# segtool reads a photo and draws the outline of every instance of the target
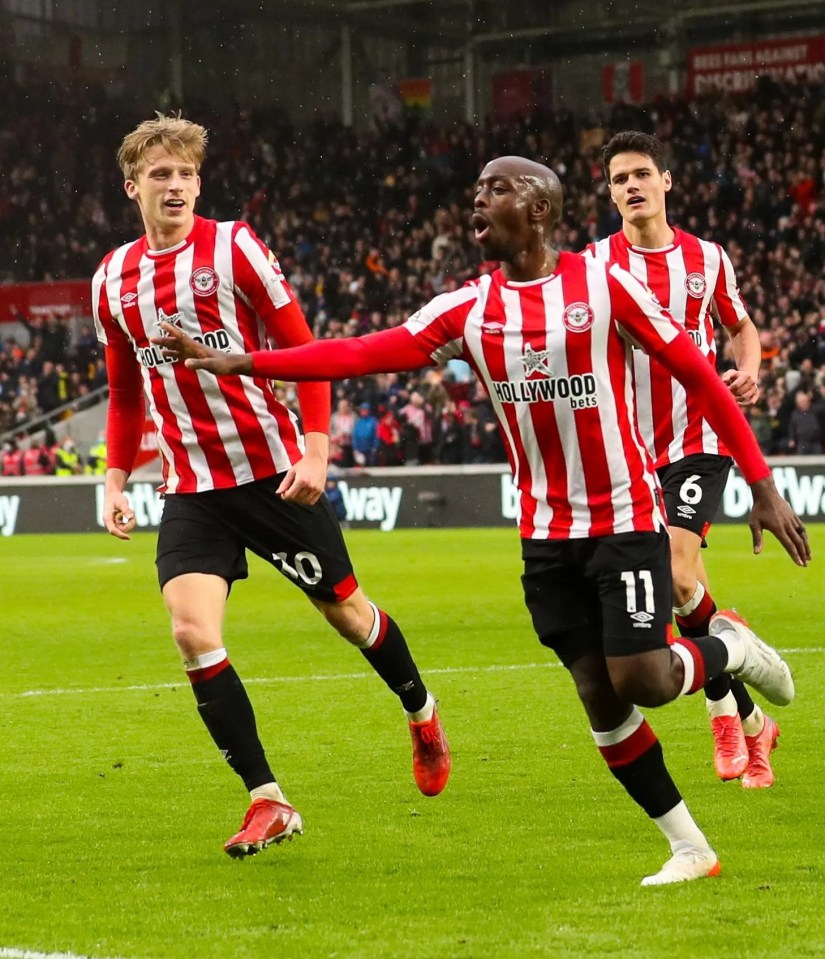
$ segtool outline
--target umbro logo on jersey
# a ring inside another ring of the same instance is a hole
[[[695,511],[690,505],[680,504],[677,508],[677,513],[684,518],[689,518],[695,515]]]
[[[216,291],[219,285],[219,278],[216,272],[210,267],[206,266],[197,269],[190,275],[190,286],[194,293],[199,296],[206,296],[210,295]]]
[[[651,628],[650,624],[654,617],[653,615],[645,611],[638,611],[630,615],[630,617],[634,622],[634,628]]]
[[[121,297],[121,302],[127,306],[137,299],[137,294],[133,292],[130,292]]]
[[[565,327],[568,331],[577,333],[587,331],[592,325],[594,321],[594,314],[592,309],[588,303],[584,302],[577,302],[570,305],[564,310],[563,317],[563,322]]]
[[[534,373],[539,373],[549,377],[554,375],[549,365],[551,350],[534,351],[530,343],[526,343],[523,350],[522,361],[524,365],[525,374],[529,376]]]
[[[687,275],[685,282],[685,287],[688,294],[695,298],[703,298],[706,290],[706,281],[705,277],[702,273],[694,272]]]
[[[481,332],[491,335],[502,335],[504,330],[504,324],[498,321],[484,321],[481,325]]]

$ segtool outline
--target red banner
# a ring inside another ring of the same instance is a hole
[[[0,322],[15,321],[17,313],[21,313],[28,319],[46,315],[91,317],[91,280],[69,280],[55,282],[7,284],[0,284]]]
[[[409,109],[428,109],[432,106],[433,92],[433,84],[430,78],[413,78],[398,81],[397,87],[405,107]]]
[[[710,47],[694,48],[688,55],[687,95],[693,97],[707,92],[720,91],[733,93],[751,90],[759,76],[768,76],[780,82],[825,83],[825,35],[819,35]]]
[[[492,109],[496,120],[505,122],[523,118],[541,110],[548,109],[551,105],[550,72],[537,68],[507,70],[492,75]]]
[[[605,103],[641,103],[644,98],[644,72],[643,63],[639,61],[625,61],[617,63],[606,64],[602,69],[603,95]]]

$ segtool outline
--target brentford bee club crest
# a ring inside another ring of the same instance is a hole
[[[706,281],[705,277],[702,273],[694,272],[687,275],[685,282],[686,291],[691,296],[695,298],[703,298],[706,290]]]
[[[594,316],[593,311],[589,304],[582,302],[577,302],[570,305],[564,310],[563,317],[563,323],[566,329],[571,332],[577,333],[586,331],[590,329],[594,320]]]
[[[219,278],[215,271],[209,267],[201,267],[193,271],[190,278],[190,286],[194,293],[199,296],[209,296],[217,290],[219,283]]]

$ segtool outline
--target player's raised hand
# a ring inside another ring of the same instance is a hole
[[[804,525],[789,505],[779,494],[771,478],[766,478],[751,485],[754,501],[749,520],[752,536],[754,553],[759,554],[764,546],[762,533],[765,528],[773,533],[796,564],[805,567],[811,559],[811,548]]]
[[[150,338],[150,342],[160,347],[165,357],[177,360],[184,360],[187,367],[193,369],[202,369],[216,375],[237,375],[250,373],[252,366],[251,356],[247,354],[228,354],[220,350],[206,346],[191,337],[178,327],[167,322],[163,322],[159,325],[166,335]]]

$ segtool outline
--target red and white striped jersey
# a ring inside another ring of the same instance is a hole
[[[682,325],[713,367],[716,356],[711,308],[714,303],[720,322],[726,326],[735,326],[748,316],[739,293],[732,265],[727,255],[719,245],[675,229],[673,243],[661,249],[650,250],[632,246],[622,231],[588,246],[584,252],[597,258],[618,263],[650,289],[677,322]],[[637,390],[637,412],[640,428],[658,468],[689,455],[701,453],[724,455],[728,452],[684,388],[669,372],[638,349],[633,356]]]
[[[660,529],[664,524],[652,462],[635,422],[630,338],[655,355],[678,335],[678,328],[655,300],[634,278],[618,266],[570,253],[561,253],[556,271],[548,277],[525,283],[507,282],[500,270],[481,277],[454,293],[440,295],[405,323],[420,349],[438,363],[458,356],[470,363],[490,395],[520,495],[520,529],[522,537],[536,539],[572,539]]]
[[[145,236],[108,253],[95,273],[92,285],[94,319],[99,340],[131,363],[138,362],[162,457],[165,491],[172,493],[188,493],[236,486],[285,471],[303,455],[304,443],[294,414],[275,398],[270,382],[262,378],[236,377],[221,379],[167,359],[149,339],[163,334],[158,325],[163,319],[179,326],[206,345],[233,352],[248,352],[266,346],[270,337],[283,347],[312,339],[300,312],[304,335],[279,335],[283,327],[278,312],[295,301],[275,258],[244,222],[219,222],[197,217],[187,239],[163,252],[149,249]]]

